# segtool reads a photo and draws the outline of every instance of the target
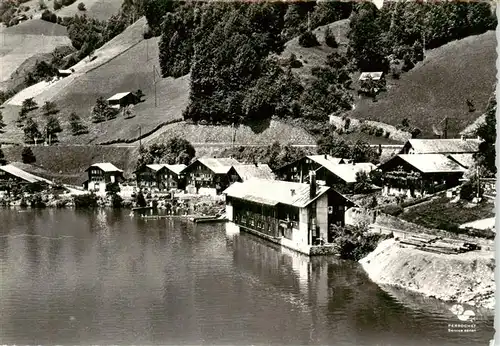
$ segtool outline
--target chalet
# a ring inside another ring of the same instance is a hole
[[[137,180],[137,186],[141,188],[154,188],[163,191],[169,191],[172,189],[184,188],[183,178],[180,172],[188,166],[181,164],[176,164],[172,165],[164,164],[149,164],[134,172]]]
[[[267,164],[239,164],[233,166],[230,171],[229,175],[233,175],[235,174],[240,178],[236,181],[241,182],[246,181],[253,178],[263,179],[274,180],[275,178],[274,174],[271,169]]]
[[[318,184],[322,185],[326,184],[328,168],[334,165],[343,164],[347,161],[341,158],[336,158],[329,155],[311,155],[309,156],[305,156],[296,161],[281,167],[275,171],[278,178],[281,180],[293,182],[304,182],[308,176],[310,171],[316,171],[317,179]],[[319,171],[317,170],[322,167],[327,168],[326,170]]]
[[[254,233],[266,239],[297,251],[310,255],[315,253],[314,247],[320,245],[327,245],[333,242],[333,235],[329,230],[331,225],[344,225],[346,208],[353,206],[353,203],[330,187],[317,185],[314,172],[311,172],[310,184],[272,180],[251,179],[242,183],[234,183],[224,191],[226,202],[226,218],[242,230]]]
[[[479,151],[479,145],[481,144],[481,140],[475,139],[410,139],[405,144],[399,154],[457,154],[474,153]]]
[[[233,182],[237,181],[241,178],[232,169],[233,166],[241,164],[238,161],[232,158],[199,158],[189,165],[180,173],[184,175],[186,182],[186,191],[191,193],[215,195],[219,194]]]
[[[51,181],[37,176],[27,172],[11,164],[7,164],[9,165],[0,166],[0,191],[9,191],[14,186],[20,186],[35,183],[39,183],[52,185]]]
[[[118,93],[107,99],[108,105],[114,108],[120,109],[120,108],[136,103],[136,97],[133,93],[129,92],[121,92],[123,93]]]
[[[358,172],[364,172],[368,173],[377,167],[371,163],[356,163],[340,158],[335,158],[328,155],[314,155],[307,156],[297,161],[282,167],[278,169],[276,173],[281,180],[296,182],[304,182],[308,178],[310,171],[315,171],[318,184],[333,187],[344,190],[351,189],[356,181],[356,176]]]
[[[93,191],[101,193],[105,193],[105,189],[107,184],[112,183],[118,183],[124,180],[123,171],[115,166],[111,163],[97,163],[91,165],[86,171],[88,175],[88,179],[83,183],[85,190]]]
[[[392,195],[405,194],[414,197],[418,197],[430,193],[434,193],[444,189],[453,187],[459,185],[459,181],[467,169],[462,165],[443,154],[400,154],[380,165],[377,169],[383,173],[382,177],[383,181],[383,194],[388,195]]]

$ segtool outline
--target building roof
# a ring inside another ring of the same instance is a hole
[[[361,171],[369,173],[371,171],[376,169],[376,166],[373,164],[368,162],[366,163],[342,164],[331,165],[328,167],[325,166],[325,169],[328,169],[331,173],[335,175],[347,183],[356,183],[356,174]]]
[[[254,202],[273,206],[279,204],[289,205],[301,208],[305,207],[331,188],[324,186],[317,186],[316,195],[312,200],[309,195],[310,186],[309,184],[272,180],[258,179],[254,178],[241,183],[234,183],[223,192],[228,196]]]
[[[310,156],[305,156],[309,159],[314,161],[319,164],[324,166],[332,164],[342,164],[346,162],[343,158],[339,158],[333,157],[329,155],[308,155]]]
[[[426,154],[440,153],[444,154],[457,153],[473,153],[479,151],[479,146],[482,141],[475,139],[411,139],[405,144],[405,148],[406,147],[410,146],[413,150],[415,154]]]
[[[475,155],[471,153],[467,153],[465,154],[451,154],[447,155],[448,157],[457,162],[461,165],[466,168],[470,168],[471,167],[475,164],[474,156]]]
[[[71,74],[74,72],[69,69],[60,69],[59,68],[58,73],[63,74]]]
[[[177,174],[180,174],[187,166],[184,164],[176,164],[170,165],[166,164],[165,167],[171,171]]]
[[[424,173],[452,173],[465,172],[466,170],[463,166],[452,160],[445,155],[441,154],[401,154],[397,156],[411,165],[421,172]]]
[[[114,95],[107,99],[108,101],[119,100],[128,95],[132,93],[128,92],[121,92],[123,93],[118,93]]]
[[[383,74],[383,72],[362,72],[359,78],[359,80],[363,81],[368,80],[371,76],[371,79],[375,80],[379,80],[382,78]]]
[[[186,169],[190,167],[197,162],[199,162],[204,165],[216,174],[227,174],[232,166],[241,164],[238,161],[232,158],[199,158],[186,168]]]
[[[164,165],[166,164],[147,164],[146,167],[154,171],[158,171],[166,166]]]
[[[27,172],[11,164],[7,164],[9,165],[0,166],[0,170],[1,170],[12,175],[24,180],[30,183],[40,182],[44,182],[49,184],[53,184],[52,183],[51,181],[44,178],[40,177],[37,176]]]
[[[475,134],[478,128],[483,125],[486,121],[486,114],[483,114],[477,118],[474,122],[469,125],[463,130],[459,133],[460,135],[465,136],[475,136]]]
[[[88,171],[90,168],[95,167],[99,168],[105,172],[124,172],[120,169],[119,169],[111,163],[107,162],[108,163],[96,163],[91,165],[86,171]]]
[[[242,164],[238,165],[233,166],[236,172],[240,177],[244,181],[254,178],[266,179],[270,180],[274,180],[274,175],[270,167],[266,164],[258,164],[257,166],[253,164]]]

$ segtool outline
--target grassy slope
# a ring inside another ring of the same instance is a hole
[[[473,122],[483,112],[496,80],[495,64],[496,56],[496,41],[494,32],[490,31],[484,34],[455,41],[436,49],[427,52],[425,61],[419,64],[409,72],[402,75],[399,81],[390,81],[394,84],[385,95],[380,96],[378,102],[372,102],[368,100],[360,101],[356,109],[352,112],[352,116],[358,118],[376,120],[395,125],[400,124],[403,118],[408,118],[411,125],[420,127],[423,132],[422,137],[433,137],[432,125],[437,125],[445,116],[449,116],[449,135],[453,136],[458,134],[463,128]],[[471,99],[477,108],[476,112],[469,113],[466,103],[467,98]]]
[[[494,209],[494,204],[487,200],[477,205],[470,204],[466,202],[462,201],[455,203],[449,203],[450,199],[443,197],[438,198],[406,209],[400,217],[405,220],[415,223],[428,228],[440,228],[440,224],[451,222],[460,225],[465,223],[495,216]]]
[[[69,16],[73,16],[76,14],[82,15],[83,14],[101,20],[106,20],[119,11],[124,0],[79,0],[69,6],[64,7],[54,13],[61,17]],[[86,11],[79,11],[77,7],[80,2],[85,3]],[[49,6],[50,10],[54,11],[52,2]]]
[[[46,22],[38,19],[30,20],[9,28],[0,28],[0,90],[5,87],[4,82],[8,80],[12,73],[27,59],[37,54],[44,53],[48,53],[58,46],[72,44],[66,34],[66,28],[59,25]]]
[[[286,42],[284,51],[280,55],[281,58],[289,58],[292,53],[296,55],[297,59],[303,63],[303,66],[294,70],[294,72],[302,78],[307,79],[311,78],[311,68],[315,66],[326,64],[326,57],[339,49],[344,51],[348,41],[347,34],[349,30],[349,21],[346,19],[323,26],[321,26],[313,30],[320,44],[320,46],[309,48],[305,48],[299,45],[298,41],[298,37]],[[324,33],[327,27],[329,27],[339,43],[339,48],[335,49],[327,46],[324,42]]]
[[[39,105],[48,100],[55,101],[61,110],[59,117],[63,127],[67,127],[68,115],[74,111],[89,123],[90,134],[74,137],[66,131],[59,136],[61,141],[79,144],[98,143],[134,138],[139,135],[139,125],[142,129],[142,133],[147,133],[163,123],[182,119],[182,111],[186,107],[189,93],[189,77],[176,79],[168,78],[157,80],[157,107],[155,107],[153,77],[153,66],[159,69],[157,37],[146,41],[142,38],[143,26],[146,20],[142,19],[95,52],[97,59],[91,62],[86,59],[74,66],[76,72],[71,76],[63,79],[49,86],[43,83],[28,88],[14,96],[5,108],[4,113],[10,131],[4,140],[17,141],[22,140],[20,132],[13,123],[17,117],[19,106],[25,98],[34,96]],[[90,111],[99,95],[107,98],[118,92],[134,91],[140,88],[146,94],[145,101],[134,107],[135,117],[130,119],[119,118],[104,123],[94,124],[90,122]],[[43,123],[43,117],[39,116],[35,118]]]
[[[32,169],[33,173],[38,172],[38,173],[49,172],[52,174],[51,178],[61,179],[66,183],[78,184],[85,169],[93,163],[100,162],[110,162],[124,170],[126,175],[130,175],[134,168],[137,152],[135,148],[130,148],[110,146],[44,146],[31,147],[37,160],[35,165],[43,170]],[[6,157],[9,162],[21,162],[21,157],[22,148],[20,145],[2,148]]]
[[[289,125],[279,121],[272,121],[261,129],[257,129],[242,125],[236,128],[235,145],[265,145],[272,144],[275,140],[283,144],[315,144],[314,138],[303,129]],[[169,138],[176,136],[181,136],[196,145],[200,143],[221,143],[230,144],[232,141],[234,130],[231,126],[221,126],[201,125],[187,124],[182,122],[165,126],[161,135],[145,139],[145,143],[156,142],[164,142]]]

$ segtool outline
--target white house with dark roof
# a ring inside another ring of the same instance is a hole
[[[101,194],[105,194],[106,185],[110,183],[119,183],[124,180],[123,171],[111,163],[107,162],[103,163],[97,163],[93,164],[84,171],[88,173],[88,178],[83,184],[84,188],[87,190],[96,192]]]
[[[262,179],[251,179],[241,183],[236,182],[224,191],[226,202],[226,218],[242,230],[255,234],[268,240],[308,255],[318,254],[320,247],[324,254],[334,254],[333,246],[327,246],[333,242],[333,235],[330,231],[330,225],[344,225],[346,208],[355,205],[346,198],[331,188],[326,186],[317,185],[314,172],[311,172],[310,184]]]
[[[459,185],[460,180],[467,169],[456,161],[443,154],[400,154],[383,163],[376,168],[383,173],[383,194],[388,195],[393,195],[404,194],[415,197],[437,192],[441,190]]]

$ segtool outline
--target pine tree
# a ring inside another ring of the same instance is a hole
[[[7,126],[6,125],[3,120],[3,115],[1,111],[0,112],[0,132],[3,132],[3,128]]]
[[[86,133],[88,132],[88,128],[83,124],[80,118],[77,114],[73,112],[70,116],[70,123],[71,131],[74,136]]]
[[[30,164],[36,162],[36,158],[33,152],[30,147],[24,147],[21,154],[23,163]]]
[[[57,140],[57,133],[63,132],[62,131],[62,129],[58,120],[58,119],[52,116],[49,116],[44,130],[46,140],[48,141],[50,138],[50,142]]]
[[[32,142],[40,138],[41,134],[39,130],[38,125],[30,116],[26,121],[25,125],[23,129],[25,136],[25,141],[28,142]]]
[[[44,115],[48,116],[50,115],[57,114],[59,111],[55,102],[47,101],[46,101],[42,107],[42,111]]]
[[[2,165],[6,165],[7,163],[7,159],[6,161],[5,156],[1,148],[0,149],[0,166]]]

